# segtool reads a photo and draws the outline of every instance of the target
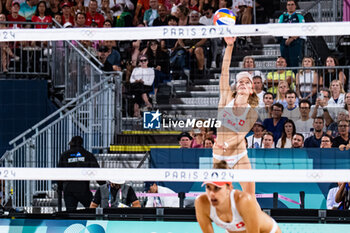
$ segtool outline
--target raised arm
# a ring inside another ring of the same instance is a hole
[[[344,195],[344,191],[346,184],[347,183],[342,183],[339,188],[339,189],[336,194],[335,198],[335,202],[340,203],[342,200],[343,202]]]
[[[227,97],[228,94],[231,93],[231,90],[229,82],[229,72],[234,44],[234,43],[236,39],[235,37],[226,37],[225,40],[227,44],[225,51],[224,57],[223,58],[221,74],[219,88],[220,86],[220,98],[219,107],[222,107],[226,105]]]

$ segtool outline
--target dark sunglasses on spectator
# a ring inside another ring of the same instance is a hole
[[[147,62],[149,60],[145,59],[140,59],[140,62]]]

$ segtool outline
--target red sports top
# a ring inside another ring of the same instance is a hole
[[[33,22],[42,23],[52,23],[52,17],[50,16],[45,16],[42,18],[39,16],[35,16],[35,15],[33,16],[31,21]],[[35,28],[39,29],[43,29],[48,28],[49,25],[35,25]]]

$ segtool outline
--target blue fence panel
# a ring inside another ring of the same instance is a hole
[[[336,149],[305,148],[303,149],[248,149],[248,155],[252,164],[253,169],[350,169],[350,159],[349,152]],[[282,195],[299,202],[299,191],[305,191],[305,208],[322,209],[326,209],[326,199],[329,189],[336,185],[329,183],[256,183],[256,193],[263,194],[277,192]],[[212,153],[211,149],[151,149],[151,168],[195,168],[204,169],[212,167]],[[178,192],[199,192],[204,190],[200,183],[188,182],[165,182],[162,184]],[[295,204],[281,200],[277,205],[281,208],[300,208]],[[259,199],[260,205],[264,208],[272,208],[272,199]],[[239,188],[239,184],[234,182],[234,186]]]

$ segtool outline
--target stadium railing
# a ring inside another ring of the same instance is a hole
[[[100,73],[98,66],[102,66],[102,63],[88,50],[77,40],[70,41],[66,40],[67,41],[52,41],[50,45],[51,46],[50,51],[52,53],[51,72],[52,76],[51,77],[54,88],[64,88],[64,100],[69,101],[87,90],[93,85],[101,80],[97,73]],[[64,28],[54,18],[53,21],[58,28]]]
[[[113,139],[116,126],[115,118],[120,108],[116,105],[116,96],[120,92],[115,88],[119,86],[120,77],[115,75],[107,76],[102,73],[98,77],[102,80],[58,110],[11,141],[10,142],[13,148],[5,153],[1,159],[1,166],[6,167],[55,167],[62,152],[68,148],[68,143],[71,137],[77,135],[83,136],[85,140],[85,146],[88,150],[108,148]],[[5,183],[5,199],[9,199],[9,195],[12,196],[11,191],[13,189],[13,206],[30,206],[34,192],[51,190],[51,181],[11,181]]]
[[[49,47],[49,43],[45,42],[1,42],[1,47],[0,60],[2,61],[2,65],[0,67],[0,72],[4,72],[8,75],[19,75],[28,77],[49,76],[49,68],[52,58]],[[44,23],[22,22],[5,21],[0,24],[7,24],[11,25],[13,24],[20,25],[25,28],[27,25],[31,27],[39,25],[51,25],[51,23]]]

